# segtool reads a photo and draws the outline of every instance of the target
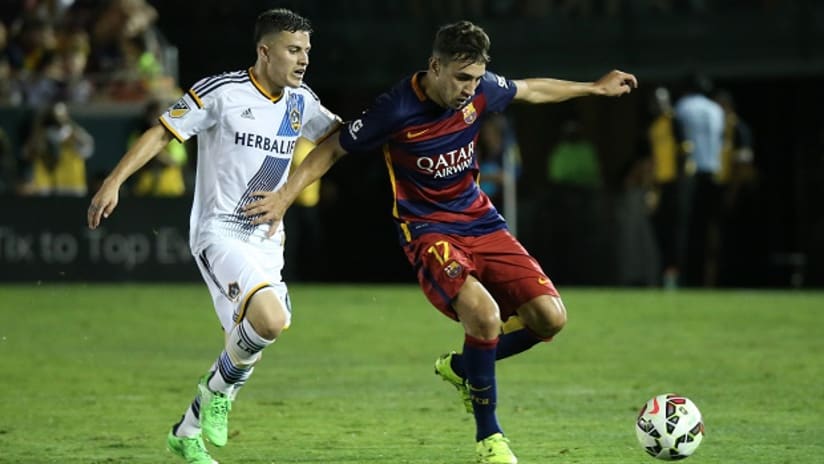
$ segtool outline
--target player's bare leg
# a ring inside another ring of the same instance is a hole
[[[566,323],[566,309],[560,297],[547,295],[542,295],[535,298],[518,309],[515,315],[509,318],[502,326],[496,353],[496,360],[504,359],[527,350],[543,341],[548,341],[563,328]],[[435,361],[435,371],[443,379],[456,387],[464,402],[467,412],[472,413],[472,405],[465,382],[466,375],[463,366],[462,355],[451,351]]]
[[[516,311],[523,325],[529,330],[542,339],[548,340],[562,330],[567,321],[567,311],[560,297],[547,295],[542,295],[537,297],[525,304]]]
[[[200,421],[205,437],[216,446],[224,446],[228,438],[228,417],[234,392],[238,385],[244,383],[250,375],[254,365],[260,358],[263,349],[274,342],[288,323],[288,314],[274,291],[268,288],[264,288],[252,295],[244,313],[241,314],[241,319],[229,333],[224,350],[218,362],[218,367],[200,387],[201,401],[201,410]]]
[[[251,296],[245,310],[241,314],[241,320],[226,333],[224,350],[208,373],[202,377],[198,386],[198,394],[179,423],[174,426],[169,436],[170,449],[189,462],[211,462],[204,446],[193,446],[202,443],[201,432],[211,442],[217,446],[225,446],[228,436],[228,414],[231,409],[231,403],[237,388],[249,378],[263,349],[274,341],[289,322],[289,315],[272,288],[264,287]],[[188,447],[172,446],[172,439],[179,441],[183,439],[191,441],[194,445]],[[195,460],[184,451],[199,455]]]
[[[475,278],[470,276],[453,305],[467,333],[467,341],[472,336],[482,340],[499,339],[495,352],[495,359],[502,359],[522,352],[543,341],[548,341],[564,327],[567,319],[565,307],[560,297],[547,295],[538,296],[520,307],[516,312],[505,324],[501,323],[498,307],[487,291]],[[465,355],[467,346],[461,355],[453,352],[445,355],[438,359],[435,364],[436,373],[456,387],[464,400],[468,410],[477,416],[477,403],[469,386]],[[478,438],[477,450],[479,462],[517,462],[501,432],[496,432],[485,438]],[[498,338],[494,335],[499,333],[503,333]]]
[[[497,352],[497,360],[505,359],[525,351],[542,342],[548,342],[566,325],[566,309],[560,297],[548,295],[539,295],[517,309],[514,315],[509,318],[503,325]]]
[[[498,305],[483,285],[473,275],[468,275],[462,287],[452,305],[467,335],[483,340],[494,340],[498,338],[502,324]]]
[[[267,339],[276,339],[287,326],[289,319],[287,310],[282,305],[275,292],[261,290],[252,297],[245,316],[250,322],[260,336]]]
[[[476,425],[476,450],[478,462],[512,464],[517,463],[517,459],[510,449],[496,418],[497,388],[495,374],[496,351],[501,327],[501,320],[498,305],[483,285],[474,277],[469,275],[452,304],[464,328],[465,336],[462,359],[469,396],[472,404]]]

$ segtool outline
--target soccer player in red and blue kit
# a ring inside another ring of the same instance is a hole
[[[615,70],[590,83],[541,78],[510,80],[486,70],[490,41],[483,29],[465,20],[444,26],[437,32],[428,68],[405,79],[376,99],[374,106],[316,148],[279,191],[255,193],[260,198],[245,209],[259,223],[280,221],[284,212],[304,187],[321,177],[344,154],[382,149],[394,194],[393,216],[397,225],[402,246],[429,301],[444,314],[462,324],[466,333],[462,352],[444,355],[435,362],[435,373],[456,387],[476,422],[477,461],[481,463],[517,463],[495,415],[496,397],[495,361],[515,355],[553,337],[566,324],[566,310],[555,287],[536,261],[508,231],[506,223],[478,185],[478,166],[475,149],[481,118],[486,112],[500,112],[512,101],[539,103],[559,102],[585,95],[621,96],[638,85],[634,75]]]

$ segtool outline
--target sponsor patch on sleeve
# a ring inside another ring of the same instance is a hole
[[[186,102],[184,98],[180,98],[169,110],[169,113],[172,118],[179,118],[183,116],[189,112],[190,108]]]
[[[357,140],[357,134],[363,126],[363,124],[362,119],[358,119],[349,124],[348,130],[350,135],[353,140]]]

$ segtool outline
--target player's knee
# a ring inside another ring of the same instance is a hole
[[[551,336],[561,331],[567,322],[567,311],[561,299],[553,296],[552,303],[548,311],[547,324],[547,329]]]
[[[289,320],[286,312],[283,308],[274,291],[264,289],[253,296],[249,304],[246,316],[257,334],[263,338],[268,340],[272,340],[276,339],[288,324]]]
[[[496,303],[491,300],[481,300],[475,301],[470,304],[465,300],[457,309],[458,316],[464,327],[466,333],[474,337],[486,340],[492,340],[499,336],[502,325],[499,309]]]
[[[492,340],[499,336],[502,324],[498,305],[485,288],[475,278],[470,276],[462,288],[452,305],[464,327],[467,334],[485,340]]]
[[[529,327],[540,336],[544,338],[549,338],[561,331],[566,324],[567,320],[567,314],[566,309],[561,299],[557,297],[551,297],[546,304],[542,305],[540,312],[540,316]]]
[[[486,340],[492,340],[499,336],[502,324],[498,312],[480,315],[474,321],[473,333],[469,334]]]
[[[253,324],[256,332],[264,339],[273,340],[279,337],[279,336],[286,326],[286,320],[279,308],[276,312],[269,317],[263,318],[256,323],[258,324]]]
[[[494,303],[490,305],[486,304],[480,304],[471,306],[463,305],[457,310],[458,315],[466,333],[473,337],[485,340],[492,340],[499,336],[502,325],[498,308]]]

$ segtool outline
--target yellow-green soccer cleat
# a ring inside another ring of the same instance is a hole
[[[208,373],[200,379],[198,387],[200,395],[200,424],[204,435],[207,440],[216,446],[221,447],[227,443],[228,435],[228,415],[231,409],[231,399],[227,395],[217,392],[212,392],[208,387]]]
[[[196,437],[177,437],[170,430],[167,440],[168,449],[185,460],[189,464],[218,464],[218,461],[211,458],[200,435]]]
[[[436,375],[452,385],[456,388],[467,412],[472,413],[473,409],[468,386],[466,380],[455,373],[451,366],[451,358],[456,354],[454,351],[443,355],[436,360],[434,366]]]
[[[518,460],[509,447],[509,440],[500,433],[496,433],[480,441],[476,445],[477,462],[481,464],[517,464]]]

